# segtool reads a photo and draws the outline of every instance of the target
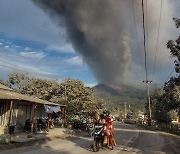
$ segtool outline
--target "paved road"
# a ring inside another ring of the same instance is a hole
[[[102,154],[133,154],[137,153],[148,154],[166,154],[164,153],[173,154],[179,154],[180,152],[180,137],[161,132],[157,132],[145,130],[134,125],[116,123],[115,126],[115,135],[116,141],[118,145],[115,150],[106,149],[102,149],[97,153]],[[87,154],[91,153],[92,154],[92,149],[91,151],[90,146],[92,143],[92,138],[88,137],[85,133],[83,135],[75,137],[71,137],[67,139],[56,139],[40,145],[31,146],[5,151],[1,154],[21,154],[19,153],[26,154],[45,154],[49,153],[56,154],[56,153],[61,154]]]

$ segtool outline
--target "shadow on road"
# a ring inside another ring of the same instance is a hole
[[[80,135],[72,137],[69,137],[66,139],[76,144],[76,146],[78,146],[88,151],[92,151],[93,152],[91,147],[93,139],[89,137],[87,136],[89,135],[82,134],[84,135]]]
[[[155,131],[150,130],[146,130],[142,128],[135,125],[125,124],[120,124],[122,125],[117,125],[115,133],[116,141],[119,146],[127,149],[131,149],[132,151],[144,153],[167,153],[178,154],[180,150],[180,137],[168,133]]]
[[[117,124],[115,124],[115,139],[118,145],[119,146],[115,148],[117,152],[122,153],[143,153],[141,154],[153,153],[160,154],[158,153],[178,154],[180,150],[180,137],[170,134],[163,132],[157,132],[149,130],[146,130],[142,128],[135,125]],[[5,151],[4,150],[2,154],[20,153],[27,152],[35,153],[39,153],[39,150],[41,150],[40,154],[41,153],[45,154],[50,153],[55,153],[69,154],[76,153],[79,151],[83,151],[92,152],[90,145],[92,145],[93,140],[94,139],[90,137],[89,138],[88,133],[82,132],[78,132],[74,136],[68,137],[64,139],[60,138],[57,136],[56,140],[52,140],[48,141],[43,140],[23,148],[16,149]],[[102,148],[101,153],[108,153],[112,152],[111,150],[107,149],[103,149]],[[73,146],[78,147],[77,151],[72,151],[77,149]]]

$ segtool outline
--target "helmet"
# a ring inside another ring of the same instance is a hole
[[[112,111],[108,110],[106,111],[107,115],[110,115],[112,113],[110,112]]]

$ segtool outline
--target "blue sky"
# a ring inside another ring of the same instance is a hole
[[[86,64],[82,61],[81,56],[76,53],[72,47],[72,45],[68,42],[64,36],[64,30],[59,28],[51,21],[47,15],[43,13],[40,9],[34,6],[31,1],[25,1],[19,0],[11,1],[1,0],[0,3],[0,68],[1,70],[0,77],[5,79],[8,73],[15,72],[20,70],[27,72],[32,76],[47,78],[51,78],[55,79],[62,80],[68,77],[81,80],[87,85],[93,85],[97,83],[97,82],[91,71]]]
[[[66,37],[66,33],[64,27],[60,27],[49,18],[50,17],[30,1],[18,0],[1,0],[0,3],[0,78],[6,79],[9,73],[20,71],[28,72],[32,76],[43,78],[51,78],[60,80],[60,81],[68,77],[81,80],[89,87],[98,83],[93,73],[81,56],[73,49],[73,45],[71,43]],[[161,28],[159,42],[160,43],[159,48],[160,50],[157,55],[157,70],[154,76],[155,81],[163,83],[166,80],[173,67],[173,58],[170,57],[165,45],[168,39],[176,39],[179,34],[179,30],[175,29],[172,19],[174,15],[180,14],[179,7],[180,5],[178,0],[171,1],[166,0],[163,7]],[[140,82],[144,79],[141,76],[141,70],[137,55],[134,51],[135,41],[131,37],[129,47],[131,51],[132,59],[127,71],[128,76],[127,80],[131,82]],[[149,35],[157,36],[157,27],[151,25],[150,22],[158,22],[154,20],[153,12],[157,12],[159,8],[153,7],[157,9],[149,13],[149,25],[151,33]],[[150,43],[150,50],[154,50],[155,43],[153,41],[157,39],[153,37],[149,39]],[[154,55],[149,53],[149,63],[153,63]],[[155,1],[151,0],[152,5],[156,6]],[[152,74],[152,66],[149,72],[149,74]]]

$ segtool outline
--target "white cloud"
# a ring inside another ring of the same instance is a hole
[[[63,70],[65,70],[69,73],[75,72],[82,71],[83,67],[77,68],[76,66],[82,64],[82,60],[78,57],[74,57],[69,59],[64,59],[62,56],[59,60],[59,57],[51,57],[48,53],[46,54],[43,52],[33,48],[27,46],[25,47],[15,45],[17,44],[12,44],[10,47],[5,50],[4,51],[4,47],[7,43],[7,41],[3,41],[4,45],[0,48],[0,56],[1,54],[0,61],[0,66],[3,71],[6,75],[13,72],[25,72],[29,73],[29,75],[40,78],[53,79],[59,79],[60,76],[64,74]],[[0,72],[0,77],[2,77],[4,73]],[[70,70],[69,72],[66,70]]]
[[[46,55],[42,52],[35,51],[37,52],[33,51],[31,52],[20,52],[19,55],[27,58],[37,59],[40,60],[44,58],[45,56]]]
[[[64,68],[66,69],[62,70],[62,73],[72,73],[73,72],[78,73],[83,71],[87,71],[87,68],[74,68],[70,69],[68,68]]]
[[[86,84],[85,82],[85,86],[88,87],[92,88],[93,87],[97,85],[97,83],[90,83]]]
[[[47,50],[53,50],[64,53],[74,53],[75,52],[72,46],[73,45],[67,44],[63,45],[51,44],[47,47]]]
[[[19,53],[17,54],[23,57],[34,59],[40,60],[44,58],[47,55],[44,52],[32,49],[33,48],[27,47],[17,46],[17,45],[12,43],[8,41],[5,41],[4,39],[3,43],[0,43],[1,46],[0,47],[0,49],[4,49],[2,48],[6,49],[6,51],[10,52],[14,52],[16,53],[14,54]],[[1,52],[3,53],[2,50]],[[19,52],[20,51],[22,52]]]
[[[3,45],[0,49],[0,56],[1,54],[0,61],[1,59],[0,63],[3,70],[7,70],[8,74],[15,71],[30,72],[28,73],[34,74],[34,76],[40,75],[43,76],[48,76],[54,74],[54,72],[48,70],[47,65],[46,67],[43,65],[39,65],[41,64],[41,60],[46,56],[42,51],[34,51],[29,52],[24,50],[26,49],[30,49],[29,47],[23,48],[25,47],[15,45],[10,42],[8,43],[12,45],[10,46],[7,45],[7,41],[3,41],[4,47]],[[3,49],[6,48],[6,50]],[[22,51],[23,50],[25,51]],[[20,51],[22,52],[19,52]]]
[[[83,63],[81,58],[77,56],[73,57],[69,59],[66,60],[66,63],[73,65],[82,65]]]
[[[4,51],[0,49],[1,56],[0,59],[0,66],[3,71],[4,72],[8,72],[5,74],[8,74],[14,72],[26,72],[30,74],[31,76],[45,78],[51,78],[55,76],[56,76],[56,74],[51,68],[50,70],[48,66],[41,65],[39,64],[38,66],[38,62],[34,61],[34,59],[25,58],[19,55],[19,53],[14,51],[8,50],[8,52]],[[4,74],[0,74],[2,77],[3,75]]]
[[[23,64],[23,65],[21,64],[17,64],[18,68],[25,70],[28,70],[26,71],[32,73],[30,74],[43,75],[52,75],[54,74],[48,71],[44,71],[40,68],[33,66]]]
[[[8,64],[3,64],[5,63],[0,62],[0,67],[1,71],[0,74],[0,78],[3,78],[5,80],[7,79],[7,75],[14,72],[28,73],[30,75],[28,76],[44,79],[55,79],[57,78],[55,74],[48,71],[43,71],[42,72],[43,68],[37,68],[37,66],[30,66],[23,63],[18,63],[10,62],[15,65],[13,66],[9,65],[8,67]]]
[[[3,47],[6,48],[6,49],[10,47],[7,45]]]
[[[0,22],[1,20],[0,28],[0,32],[4,34],[8,37],[17,39],[26,40],[37,42],[44,44],[48,46],[52,44],[64,44],[65,40],[65,38],[60,36],[64,35],[64,29],[57,26],[51,20],[43,11],[36,6],[29,0],[30,1],[18,0],[12,0],[14,1],[8,0],[1,0],[0,3]]]
[[[25,47],[25,51],[29,51],[31,49],[29,47]]]
[[[14,44],[12,44],[11,47],[12,48],[17,50],[18,49],[23,48]]]

